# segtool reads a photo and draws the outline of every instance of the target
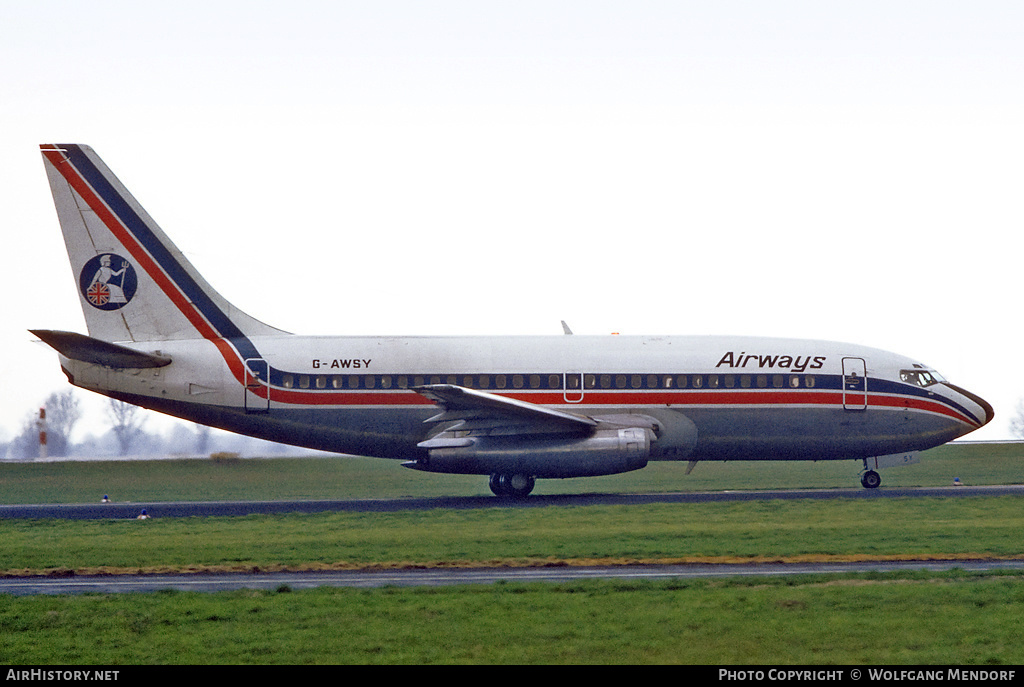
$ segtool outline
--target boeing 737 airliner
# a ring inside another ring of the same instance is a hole
[[[90,147],[73,143],[40,147],[89,334],[42,330],[33,333],[58,351],[62,368],[73,385],[170,415],[248,435],[326,451],[405,460],[403,466],[430,472],[488,475],[496,495],[526,496],[537,479],[606,475],[641,469],[653,460],[698,461],[751,460],[855,460],[863,462],[862,483],[867,489],[879,486],[877,468],[914,461],[915,453],[963,436],[992,420],[992,407],[976,395],[945,381],[935,370],[910,358],[863,346],[810,340],[695,336],[583,336],[567,334],[548,337],[312,337],[287,334],[238,311],[206,282]]]

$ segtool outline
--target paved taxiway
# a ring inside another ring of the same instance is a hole
[[[214,592],[235,589],[276,589],[284,586],[295,589],[329,586],[365,588],[391,586],[440,586],[505,582],[560,582],[588,579],[638,580],[700,578],[732,576],[764,576],[820,573],[885,572],[900,570],[940,570],[960,569],[974,571],[1002,569],[1024,570],[1024,560],[991,560],[987,561],[897,561],[842,563],[808,563],[645,565],[602,567],[556,567],[368,571],[341,571],[156,575],[121,575],[48,578],[0,578],[0,593],[18,595],[147,592],[171,589],[183,591]]]
[[[210,591],[244,588],[276,589],[284,584],[293,589],[323,586],[377,587],[384,586],[431,586],[509,581],[528,582],[551,582],[584,579],[644,579],[885,571],[913,569],[948,570],[1024,569],[1024,561],[898,561],[888,562],[808,564],[765,564],[581,567],[512,568],[271,573],[220,573],[216,574],[29,577],[0,579],[0,593],[20,595],[49,594],[141,592],[168,589]],[[491,497],[453,497],[418,499],[326,501],[65,504],[0,506],[0,518],[135,519],[143,507],[152,517],[237,516],[258,513],[317,512],[332,511],[389,512],[402,510],[552,507],[572,505],[620,505],[650,503],[686,503],[745,500],[922,497],[958,498],[975,496],[1024,495],[1024,484],[1015,486],[825,490],[738,491],[661,494],[597,494],[562,496],[534,496],[518,501],[502,500]]]

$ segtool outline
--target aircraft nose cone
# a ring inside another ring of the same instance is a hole
[[[985,418],[983,424],[988,424],[994,417],[994,410],[992,406],[987,402],[979,397],[975,396],[976,400],[983,409],[985,413]]]
[[[962,388],[946,383],[950,388],[966,397],[978,406],[983,416],[978,418],[980,422],[979,428],[989,423],[994,417],[994,410],[991,404],[990,404],[979,396]]]

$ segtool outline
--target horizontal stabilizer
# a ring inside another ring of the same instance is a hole
[[[132,369],[164,367],[172,362],[170,357],[138,351],[127,347],[72,332],[44,330],[29,330],[36,336],[67,358],[88,363],[98,364],[108,367],[122,369]]]

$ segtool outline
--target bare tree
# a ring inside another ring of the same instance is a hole
[[[61,393],[54,392],[45,400],[46,416],[47,438],[49,449],[49,454],[53,456],[65,456],[69,453],[72,431],[81,417],[81,412],[79,400],[70,389]]]
[[[18,435],[9,443],[8,452],[10,457],[18,460],[27,459],[32,459],[38,456],[40,451],[39,440],[38,411],[34,411],[27,416]]]
[[[1020,399],[1016,407],[1016,414],[1010,421],[1010,432],[1014,437],[1024,439],[1024,399]]]
[[[142,426],[145,421],[145,416],[140,412],[142,408],[114,399],[109,399],[107,414],[112,424],[112,428],[118,441],[121,455],[127,455],[132,445],[142,432]]]
[[[196,423],[195,426],[195,449],[198,455],[203,455],[208,452],[211,433],[211,427]]]
[[[81,417],[79,401],[70,389],[61,393],[55,392],[48,396],[42,405],[45,410],[45,425],[41,424],[39,410],[32,411],[26,419],[19,434],[10,444],[11,456],[20,459],[37,457],[40,451],[40,433],[45,428],[48,456],[64,456],[69,454],[70,440],[73,429]]]

